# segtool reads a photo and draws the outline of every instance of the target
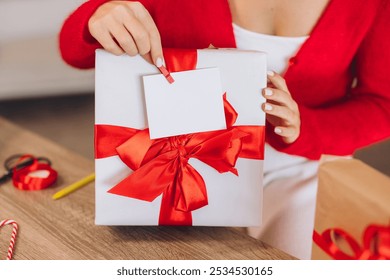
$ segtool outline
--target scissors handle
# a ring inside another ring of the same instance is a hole
[[[33,165],[34,159],[32,158],[27,158],[26,160],[16,164],[17,165],[12,165],[13,162],[17,159],[21,157],[23,155],[15,155],[13,156],[12,156],[6,160],[4,165],[7,171],[0,178],[0,184],[4,183],[5,182],[12,177],[14,169],[16,168],[18,170],[31,165],[32,163]],[[50,161],[46,158],[40,157],[42,158],[37,158],[38,161],[44,161],[48,163],[50,166]]]
[[[16,165],[16,166],[9,169],[7,168],[6,174],[5,172],[0,178],[0,184],[4,183],[9,179],[12,177],[14,168],[16,167],[16,169],[21,169],[30,165],[34,162],[33,161],[34,160],[30,159],[27,160]]]
[[[5,174],[0,177],[0,184],[1,184],[7,181],[12,175],[8,170]]]

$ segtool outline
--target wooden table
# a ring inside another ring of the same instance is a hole
[[[59,179],[53,187],[40,191],[22,191],[14,188],[10,181],[0,186],[0,220],[6,219],[13,219],[17,221],[20,227],[14,255],[14,259],[165,259],[294,259],[287,254],[248,236],[240,230],[234,228],[214,227],[173,227],[95,226],[94,221],[94,186],[91,184],[64,198],[55,201],[50,197],[60,189],[69,184],[78,180],[94,171],[94,163],[48,140],[12,124],[0,117],[0,164],[11,155],[19,153],[28,153],[38,156],[45,156],[51,158],[54,168],[59,172]],[[5,258],[11,231],[11,227],[0,228],[0,260]],[[0,175],[4,170],[0,165]]]

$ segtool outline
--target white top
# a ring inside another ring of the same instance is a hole
[[[267,68],[281,74],[283,74],[287,67],[290,58],[294,56],[309,36],[293,37],[277,36],[253,32],[243,28],[233,23],[233,29],[237,47],[238,49],[247,50],[255,50],[267,53]]]
[[[233,29],[236,42],[237,48],[243,50],[255,50],[267,53],[267,68],[281,74],[283,74],[287,68],[289,59],[295,55],[299,49],[309,36],[295,37],[291,37],[277,36],[258,33],[247,30],[233,23]],[[307,161],[307,159],[302,157],[294,156],[279,152],[272,148],[270,145],[266,144],[265,147],[264,174],[287,167],[290,167],[301,163]]]

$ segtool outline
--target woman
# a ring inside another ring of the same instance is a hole
[[[266,51],[268,55],[269,80],[269,86],[261,91],[268,102],[260,105],[267,114],[267,141],[265,161],[264,226],[259,229],[250,229],[251,234],[299,258],[310,258],[310,254],[315,202],[317,161],[322,154],[351,155],[356,149],[386,138],[390,136],[390,84],[385,70],[390,64],[390,40],[386,35],[390,29],[390,0],[298,0],[294,1],[278,0],[269,1],[255,0],[204,0],[192,1],[162,0],[122,1],[90,0],[79,8],[66,20],[60,35],[60,46],[63,58],[71,65],[81,68],[90,68],[94,66],[94,49],[102,47],[117,55],[127,52],[130,56],[139,53],[157,66],[163,65],[162,47],[179,48],[206,48],[211,44],[216,47],[233,47]]]

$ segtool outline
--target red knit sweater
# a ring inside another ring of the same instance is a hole
[[[390,0],[332,0],[312,31],[309,38],[290,61],[290,65],[284,75],[293,97],[299,105],[301,117],[301,135],[292,145],[285,144],[272,132],[267,133],[267,140],[272,146],[281,151],[314,159],[318,159],[323,154],[348,155],[358,148],[386,138],[390,136],[390,78],[389,74],[390,60]],[[227,0],[139,0],[149,11],[154,19],[161,35],[163,47],[180,48],[205,48],[212,44],[217,47],[236,47],[232,27],[232,19]],[[84,68],[94,67],[94,50],[100,47],[90,34],[87,27],[88,20],[97,7],[108,0],[90,0],[77,9],[65,22],[60,35],[60,48],[64,60],[75,67]],[[358,83],[352,83],[355,77]],[[267,125],[268,129],[272,129],[271,125]]]

